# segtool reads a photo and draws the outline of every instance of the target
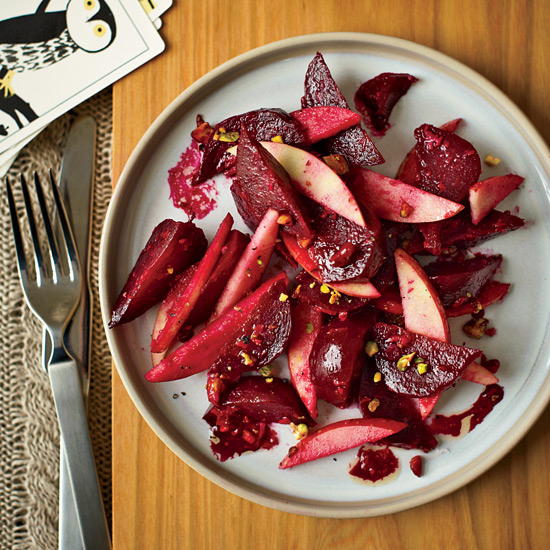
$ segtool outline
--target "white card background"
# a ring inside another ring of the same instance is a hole
[[[25,125],[22,129],[18,129],[14,120],[6,113],[0,110],[0,124],[9,130],[7,136],[0,136],[0,154],[36,132],[46,124],[152,58],[164,49],[164,43],[145,12],[137,1],[107,0],[93,0],[98,3],[107,1],[116,21],[116,37],[106,49],[96,53],[89,53],[79,49],[57,62],[42,69],[15,72],[11,81],[13,92],[30,104],[39,118],[30,123],[20,116]],[[40,0],[20,0],[16,2],[0,2],[0,18],[4,19],[34,13],[40,4]],[[61,11],[68,5],[68,0],[51,0],[46,11]],[[4,10],[4,3],[10,4]],[[0,51],[4,47],[0,41]],[[84,0],[70,0],[80,2]]]

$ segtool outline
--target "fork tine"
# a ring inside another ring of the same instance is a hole
[[[28,273],[22,238],[14,197],[10,183],[7,176],[5,180],[8,199],[9,208],[13,234],[15,243],[18,266],[20,275],[24,284],[27,279],[28,281]]]
[[[56,205],[59,222],[61,226],[65,245],[68,256],[71,274],[71,278],[74,278],[79,271],[79,261],[73,234],[68,219],[65,207],[60,194],[59,188],[55,182],[51,169],[50,172],[50,184]]]
[[[55,239],[46,203],[42,186],[37,172],[34,172],[34,181],[35,189],[44,225],[49,246],[49,252],[52,269],[52,273],[55,280],[58,280],[62,273],[62,266],[59,257],[59,253],[57,243]]]
[[[29,192],[26,180],[22,173],[20,176],[24,202],[28,220],[33,243],[35,263],[36,265],[36,274],[37,284],[40,285],[47,275],[40,246],[40,242]]]

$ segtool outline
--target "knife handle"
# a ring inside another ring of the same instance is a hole
[[[102,550],[111,548],[109,533],[89,434],[85,409],[81,388],[80,378],[75,361],[68,359],[60,362],[50,363],[49,374],[62,437],[64,444],[66,459],[82,540],[83,548],[91,550]]]

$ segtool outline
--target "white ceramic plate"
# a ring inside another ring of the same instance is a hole
[[[506,396],[482,424],[463,438],[441,440],[440,447],[425,457],[423,477],[414,477],[407,464],[415,452],[396,450],[401,463],[400,473],[391,482],[374,486],[360,483],[348,475],[348,465],[356,455],[356,449],[281,472],[277,466],[295,440],[288,426],[278,430],[281,442],[274,450],[257,452],[222,463],[217,461],[209,449],[208,426],[201,418],[208,406],[204,388],[205,374],[182,381],[159,384],[148,384],[142,375],[150,369],[149,346],[154,310],[132,323],[107,331],[109,344],[121,377],[137,408],[159,437],[182,459],[213,482],[245,498],[281,510],[318,516],[355,517],[392,513],[430,501],[463,486],[503,457],[523,436],[545,408],[549,398],[549,329],[550,295],[547,278],[550,271],[549,153],[546,145],[523,114],[498,89],[472,70],[433,50],[398,39],[366,34],[338,33],[298,37],[261,47],[223,64],[188,88],[169,106],[145,134],[130,159],[118,183],[107,216],[102,243],[100,267],[101,302],[105,323],[110,318],[110,309],[153,228],[165,217],[186,220],[184,213],[171,205],[166,174],[189,143],[197,112],[213,124],[230,115],[261,107],[280,107],[288,111],[299,108],[306,68],[316,51],[320,50],[351,106],[354,92],[362,82],[382,72],[409,72],[420,79],[399,102],[391,116],[392,129],[376,143],[387,161],[378,171],[391,176],[413,143],[412,130],[426,121],[437,125],[460,116],[466,121],[457,132],[475,145],[483,159],[488,153],[503,159],[497,168],[484,167],[482,178],[513,171],[525,177],[523,188],[507,198],[501,209],[519,207],[519,214],[528,220],[528,227],[488,242],[481,250],[503,253],[504,259],[500,280],[513,285],[505,301],[486,310],[497,335],[478,342],[488,357],[502,360],[499,375]],[[478,397],[482,387],[462,381],[438,403],[438,412],[451,413],[464,409]],[[199,222],[210,239],[227,210],[239,220],[226,184],[219,182],[218,209]],[[454,343],[466,342],[459,323],[454,326]],[[333,411],[331,419],[358,415],[357,411]],[[284,361],[278,360],[278,369],[284,369]],[[238,220],[235,227],[245,229]]]

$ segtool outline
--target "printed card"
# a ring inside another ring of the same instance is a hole
[[[0,9],[0,154],[14,148],[59,116],[130,72],[163,51],[164,43],[139,0],[20,0]],[[157,7],[171,3],[152,0]],[[158,12],[151,10],[152,17],[158,18]]]

